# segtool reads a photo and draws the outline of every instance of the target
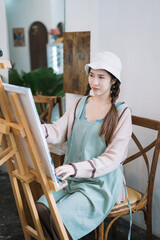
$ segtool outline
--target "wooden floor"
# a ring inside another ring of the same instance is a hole
[[[0,172],[0,240],[5,240],[9,239],[14,240],[24,240],[23,232],[22,231],[15,203],[7,173],[4,173]],[[113,238],[111,235],[108,240],[123,240],[127,239],[129,227],[129,223],[121,219],[117,221],[117,233],[116,237]],[[132,240],[146,240],[147,236],[145,231],[133,225],[132,228]],[[94,240],[94,232],[93,232],[82,238],[84,240]],[[153,240],[160,240],[160,238],[153,236]],[[107,224],[107,222],[104,223]]]

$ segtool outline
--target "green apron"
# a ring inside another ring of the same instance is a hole
[[[123,175],[121,165],[113,171],[107,174],[100,177],[94,178],[81,178],[71,177],[67,178],[68,184],[65,188],[57,192],[52,191],[60,213],[62,219],[65,226],[73,239],[76,240],[86,235],[93,230],[103,221],[114,206],[117,200],[123,185]],[[104,152],[106,148],[104,137],[99,135],[100,128],[102,123],[96,121],[94,122],[89,121],[80,119],[81,114],[87,97],[83,97],[78,105],[77,114],[74,123],[71,135],[68,141],[68,145],[67,150],[65,157],[64,164],[80,162],[86,160],[90,160],[94,157],[96,158]],[[48,207],[49,207],[46,199],[44,195],[37,201],[44,203]]]

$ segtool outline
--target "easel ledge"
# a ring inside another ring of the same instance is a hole
[[[46,176],[41,161],[41,157],[40,157],[26,118],[24,112],[22,108],[17,94],[12,92],[7,95],[3,87],[2,82],[0,78],[0,144],[2,147],[2,151],[0,154],[0,166],[5,163],[7,167],[9,176],[17,207],[25,238],[25,240],[31,240],[31,236],[39,240],[46,240],[45,236],[44,236],[34,199],[30,185],[33,182],[41,183],[40,184],[45,195],[53,218],[54,220],[59,234],[60,240],[69,240],[66,230],[64,226],[57,207],[55,200],[51,191],[52,188],[55,191],[59,190],[65,186],[65,184],[58,189],[56,183]],[[19,182],[23,189],[27,202],[33,221],[35,229],[28,224],[26,216],[24,209],[24,204],[22,195],[19,186]],[[36,169],[30,169],[27,164],[25,154],[24,156],[23,147],[21,144],[21,138],[25,142],[32,158],[33,164]],[[14,113],[14,118],[13,115],[13,111]]]
[[[2,60],[0,63],[0,69],[6,69],[11,68],[11,65],[10,61],[6,60]]]

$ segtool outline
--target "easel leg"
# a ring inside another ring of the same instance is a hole
[[[11,163],[9,162],[10,160],[6,163],[8,171],[11,184],[14,196],[16,202],[17,208],[21,223],[25,239],[26,240],[31,240],[31,238],[29,234],[28,235],[26,228],[24,227],[28,225],[27,224],[24,211],[23,205],[19,189],[18,183],[16,177],[12,176],[11,171],[12,173],[11,168]]]
[[[12,172],[14,169],[13,165],[12,160],[8,160],[6,163],[7,169],[8,169],[8,173],[14,196],[16,203],[19,216],[25,239],[26,240],[31,240],[31,238],[29,234],[28,234],[26,229],[25,226],[27,226],[27,223],[23,206],[21,195],[19,189],[18,183],[16,177],[15,178],[12,174]],[[1,145],[2,143],[2,149],[5,149],[7,145],[7,141],[5,137],[2,140]]]
[[[38,237],[38,239],[43,240],[45,240],[45,238],[41,225],[37,210],[35,204],[32,193],[30,187],[28,183],[22,182],[22,186],[25,194],[28,205],[33,219],[34,225],[37,231],[39,239]]]

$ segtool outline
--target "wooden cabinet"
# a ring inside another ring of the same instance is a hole
[[[63,34],[64,38],[64,77],[63,88],[65,93],[71,93],[84,95],[85,94],[88,82],[88,78],[85,72],[84,68],[85,64],[89,63],[90,59],[90,32],[66,32]]]

